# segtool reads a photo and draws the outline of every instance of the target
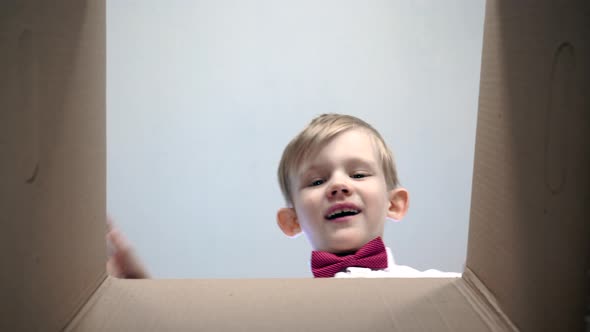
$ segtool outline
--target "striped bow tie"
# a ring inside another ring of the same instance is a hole
[[[313,251],[311,262],[313,275],[317,278],[325,278],[334,277],[335,274],[344,270],[349,267],[361,267],[373,269],[382,269],[387,268],[387,255],[384,244],[380,236],[362,246],[355,254],[344,256],[339,256],[332,253],[320,251]]]

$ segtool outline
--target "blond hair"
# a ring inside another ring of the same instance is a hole
[[[278,169],[278,179],[282,193],[288,205],[292,205],[293,201],[290,177],[295,170],[301,166],[303,162],[318,151],[336,136],[346,131],[353,129],[361,129],[366,130],[373,139],[376,145],[379,157],[384,174],[388,190],[396,188],[399,184],[393,154],[387,146],[384,140],[377,130],[363,120],[353,116],[331,113],[333,114],[323,114],[315,118],[295,137],[291,141],[284,150],[282,156]]]

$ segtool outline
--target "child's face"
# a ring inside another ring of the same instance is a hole
[[[297,223],[308,238],[313,248],[319,250],[338,253],[356,250],[369,241],[383,234],[385,219],[390,216],[392,191],[388,191],[381,165],[374,142],[366,131],[359,129],[353,129],[340,134],[302,165],[292,178],[293,200]]]

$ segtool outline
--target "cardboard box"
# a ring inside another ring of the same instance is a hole
[[[105,271],[105,1],[12,1],[0,3],[0,96],[0,194],[2,250],[0,331],[83,331],[167,331],[171,330],[338,331],[576,331],[583,330],[590,250],[589,208],[590,204],[590,88],[590,3],[586,1],[491,1],[487,4],[467,263],[463,279],[376,279],[148,280],[121,280],[107,277]]]

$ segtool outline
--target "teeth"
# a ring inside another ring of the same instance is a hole
[[[356,213],[358,213],[358,210],[352,209],[340,209],[342,210],[337,210],[328,215],[328,218],[332,218],[337,215],[343,213],[351,212]]]

